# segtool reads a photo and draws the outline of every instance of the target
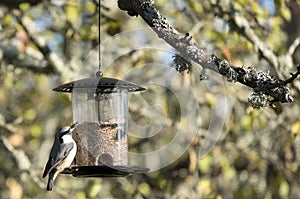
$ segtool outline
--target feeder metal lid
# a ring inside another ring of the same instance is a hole
[[[74,90],[72,89],[81,90],[95,89],[96,94],[97,93],[111,93],[116,92],[120,90],[128,90],[128,92],[133,92],[142,91],[146,89],[133,83],[126,81],[116,79],[112,78],[102,77],[93,77],[91,78],[87,78],[74,81],[61,85],[53,89],[53,91],[60,92],[71,92]]]

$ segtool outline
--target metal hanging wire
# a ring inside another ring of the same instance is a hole
[[[103,75],[103,74],[101,70],[101,64],[102,66],[101,59],[101,30],[100,26],[101,27],[100,23],[101,15],[101,1],[99,0],[98,7],[98,51],[99,55],[97,56],[99,56],[98,63],[99,61],[98,66],[98,70],[96,74],[97,77],[102,77]]]
[[[101,27],[100,29],[101,25],[100,23],[101,17],[101,1],[99,0],[98,7],[98,54],[99,52],[98,57],[99,55],[98,60],[98,70],[96,74],[97,77],[100,78],[104,75],[103,74],[101,70]],[[99,101],[97,103],[98,117],[98,121],[101,121],[101,117],[100,104],[100,98],[99,94],[95,94],[98,95],[98,99]]]

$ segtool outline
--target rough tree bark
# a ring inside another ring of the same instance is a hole
[[[272,106],[274,102],[288,103],[293,101],[290,91],[288,84],[295,80],[300,73],[300,65],[297,66],[297,72],[294,74],[291,73],[291,77],[286,80],[282,80],[274,76],[272,76],[267,73],[255,71],[257,70],[251,67],[247,68],[235,66],[220,58],[213,54],[207,54],[192,38],[188,33],[182,34],[172,27],[165,17],[161,16],[159,12],[154,5],[154,0],[118,0],[118,5],[121,10],[127,11],[130,16],[141,16],[146,23],[156,32],[158,36],[164,40],[178,51],[183,56],[188,60],[192,60],[200,65],[205,69],[212,70],[226,77],[228,81],[238,82],[252,88],[254,92],[249,99],[250,104],[255,108],[259,108],[268,104]],[[263,53],[267,56],[270,54],[267,51]],[[276,65],[277,68],[277,62],[270,62]]]

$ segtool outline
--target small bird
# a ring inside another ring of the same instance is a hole
[[[70,166],[74,159],[77,151],[77,147],[75,142],[73,139],[71,134],[76,127],[77,127],[78,123],[77,122],[72,125],[63,127],[58,130],[55,135],[55,139],[50,153],[49,158],[47,163],[43,174],[43,178],[47,175],[49,174],[49,177],[47,187],[47,191],[52,191],[54,181],[59,173],[63,171],[65,168],[70,167]]]

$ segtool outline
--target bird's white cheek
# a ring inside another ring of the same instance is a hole
[[[63,136],[62,137],[63,143],[73,143],[74,142],[73,138],[69,135],[65,135]]]

